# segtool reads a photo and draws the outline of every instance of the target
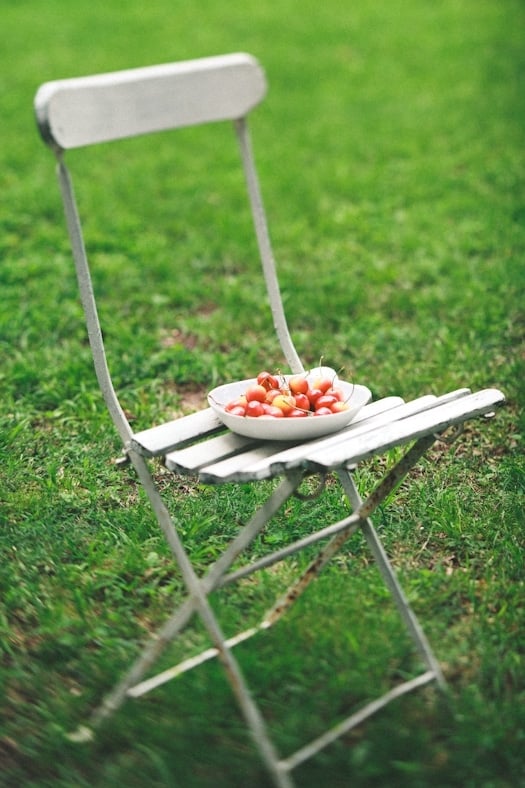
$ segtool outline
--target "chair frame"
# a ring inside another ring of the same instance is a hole
[[[248,54],[234,54],[45,83],[35,97],[36,118],[42,137],[55,153],[60,187],[96,374],[108,411],[182,575],[188,595],[146,645],[134,663],[86,724],[70,737],[85,741],[128,698],[136,698],[216,656],[222,664],[234,695],[273,783],[280,788],[292,787],[292,770],[393,700],[433,681],[444,691],[446,684],[441,668],[400,585],[371,520],[371,515],[434,443],[450,428],[456,428],[455,438],[466,420],[490,414],[505,401],[502,393],[492,388],[473,394],[466,388],[438,397],[428,395],[407,403],[398,397],[389,397],[367,405],[347,429],[331,437],[295,446],[277,446],[269,442],[252,443],[227,432],[210,409],[135,433],[127,420],[114,389],[107,363],[76,198],[64,155],[66,150],[195,124],[231,121],[235,128],[275,330],[285,359],[293,373],[305,372],[288,330],[247,124],[247,116],[266,94],[266,78],[258,62]],[[285,758],[278,754],[260,709],[253,699],[232,648],[279,621],[355,531],[361,531],[425,669],[418,675],[401,683]],[[159,457],[172,472],[196,476],[207,485],[282,477],[273,491],[203,577],[198,577],[168,509],[154,481],[149,463]],[[292,495],[298,495],[304,475],[335,473],[349,503],[350,515],[232,571],[233,563]],[[325,539],[326,543],[308,567],[276,601],[256,627],[226,638],[208,600],[211,593]],[[195,614],[202,620],[213,646],[152,678],[144,678],[168,644],[181,632]],[[409,449],[363,501],[352,476],[360,461],[409,443]]]

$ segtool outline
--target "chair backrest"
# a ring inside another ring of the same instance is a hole
[[[242,118],[261,101],[267,91],[264,73],[255,58],[241,53],[228,55],[50,82],[41,86],[36,95],[35,106],[38,124],[44,139],[48,144],[63,150],[191,125]]]
[[[288,331],[275,269],[275,265],[245,117],[262,99],[267,91],[264,72],[256,60],[248,54],[236,53],[227,55],[50,82],[40,86],[35,98],[35,111],[40,134],[58,158],[58,175],[97,378],[110,413],[124,443],[131,441],[133,433],[116,396],[107,364],[80,220],[70,173],[63,158],[66,150],[187,126],[222,121],[232,121],[235,127],[274,325],[283,353],[292,371],[301,372],[303,368]]]

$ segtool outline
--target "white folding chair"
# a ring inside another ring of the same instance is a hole
[[[492,413],[505,399],[501,392],[492,388],[472,393],[466,388],[440,396],[428,395],[407,403],[395,395],[366,405],[348,427],[330,436],[283,445],[274,441],[253,440],[230,433],[210,408],[137,433],[133,431],[115,393],[107,363],[78,212],[69,172],[64,161],[65,150],[196,124],[224,121],[234,122],[275,329],[286,361],[294,374],[304,371],[287,328],[247,127],[246,115],[263,99],[266,89],[264,73],[255,59],[243,53],[45,83],[39,89],[34,103],[41,136],[57,156],[58,175],[96,373],[109,412],[129,458],[142,484],[184,580],[188,595],[161,629],[151,638],[134,664],[86,725],[77,730],[76,738],[86,738],[128,698],[138,697],[185,671],[216,656],[222,664],[241,711],[275,786],[292,786],[292,770],[395,698],[433,681],[445,688],[443,673],[397,579],[369,517],[439,437],[451,427],[459,431],[464,421]],[[360,529],[425,668],[415,677],[403,682],[284,758],[277,751],[258,705],[254,701],[232,650],[236,645],[277,622],[352,534]],[[199,577],[156,485],[151,468],[160,459],[174,474],[189,474],[207,485],[255,482],[280,477],[269,496],[204,575]],[[351,507],[335,523],[321,524],[317,531],[232,570],[233,565],[270,519],[298,489],[306,474],[335,475]],[[209,603],[209,593],[267,567],[317,542],[322,543],[315,559],[273,605],[258,625],[226,638]],[[158,656],[196,614],[202,620],[211,642],[211,648],[169,670],[146,679]],[[409,449],[363,501],[360,496],[352,473],[361,461],[405,444]]]

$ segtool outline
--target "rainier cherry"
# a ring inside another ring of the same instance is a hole
[[[316,380],[315,380],[313,384],[313,388],[320,389],[324,394],[328,391],[331,387],[332,389],[333,381],[327,378],[321,378]]]
[[[253,417],[259,417],[265,414],[264,408],[262,403],[256,400],[251,400],[253,401],[249,401],[246,407],[246,416]]]
[[[296,407],[304,411],[310,411],[310,402],[306,393],[296,393],[295,396],[295,403]]]
[[[277,389],[271,389],[267,392],[265,400],[266,403],[271,404],[272,404],[274,399],[278,396],[281,396],[282,394],[279,388],[275,388]]]
[[[287,418],[298,418],[307,417],[308,413],[304,410],[298,408],[294,408],[287,414]]]
[[[246,408],[236,405],[238,406],[233,406],[228,409],[228,412],[234,415],[242,417],[246,416]]]
[[[270,404],[263,403],[264,415],[269,416],[276,418],[284,418],[284,414],[281,409]]]
[[[279,382],[277,378],[273,375],[266,371],[261,371],[257,377],[257,383],[262,386],[268,391],[272,389],[279,389]]]
[[[248,388],[245,393],[246,398],[247,402],[256,401],[261,403],[265,401],[267,394],[267,390],[262,385],[256,384],[258,385],[253,385]]]
[[[331,409],[332,405],[337,401],[335,397],[331,395],[325,394],[318,398],[315,405],[315,409],[318,410],[323,407],[327,407]]]
[[[228,403],[225,407],[225,411],[231,412],[235,408],[240,408],[245,410],[247,403],[247,398],[243,395]]]
[[[295,376],[289,379],[288,383],[290,390],[293,395],[302,394],[306,394],[308,390],[309,386],[307,381],[305,377],[301,376]]]
[[[307,395],[310,403],[311,408],[314,409],[317,401],[324,394],[321,390],[317,388],[313,388],[308,391]]]
[[[296,402],[294,396],[283,395],[279,395],[273,400],[272,405],[281,409],[284,415],[287,417],[296,406]]]

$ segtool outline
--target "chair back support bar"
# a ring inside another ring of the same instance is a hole
[[[72,182],[69,172],[59,152],[57,172],[64,208],[66,223],[71,244],[77,279],[96,376],[105,402],[116,429],[124,445],[127,446],[131,440],[133,432],[117,397],[107,363],[103,338],[84,241],[82,230]]]
[[[41,86],[36,95],[35,104],[38,125],[44,141],[52,147],[64,150],[187,126],[241,118],[250,112],[262,99],[267,91],[264,73],[255,59],[247,54],[234,54],[70,79],[48,82]]]
[[[246,119],[242,118],[235,123],[246,182],[254,226],[274,327],[284,355],[291,371],[295,373],[303,372],[304,368],[290,336],[279,287],[274,257],[269,234],[265,212],[259,186]]]

